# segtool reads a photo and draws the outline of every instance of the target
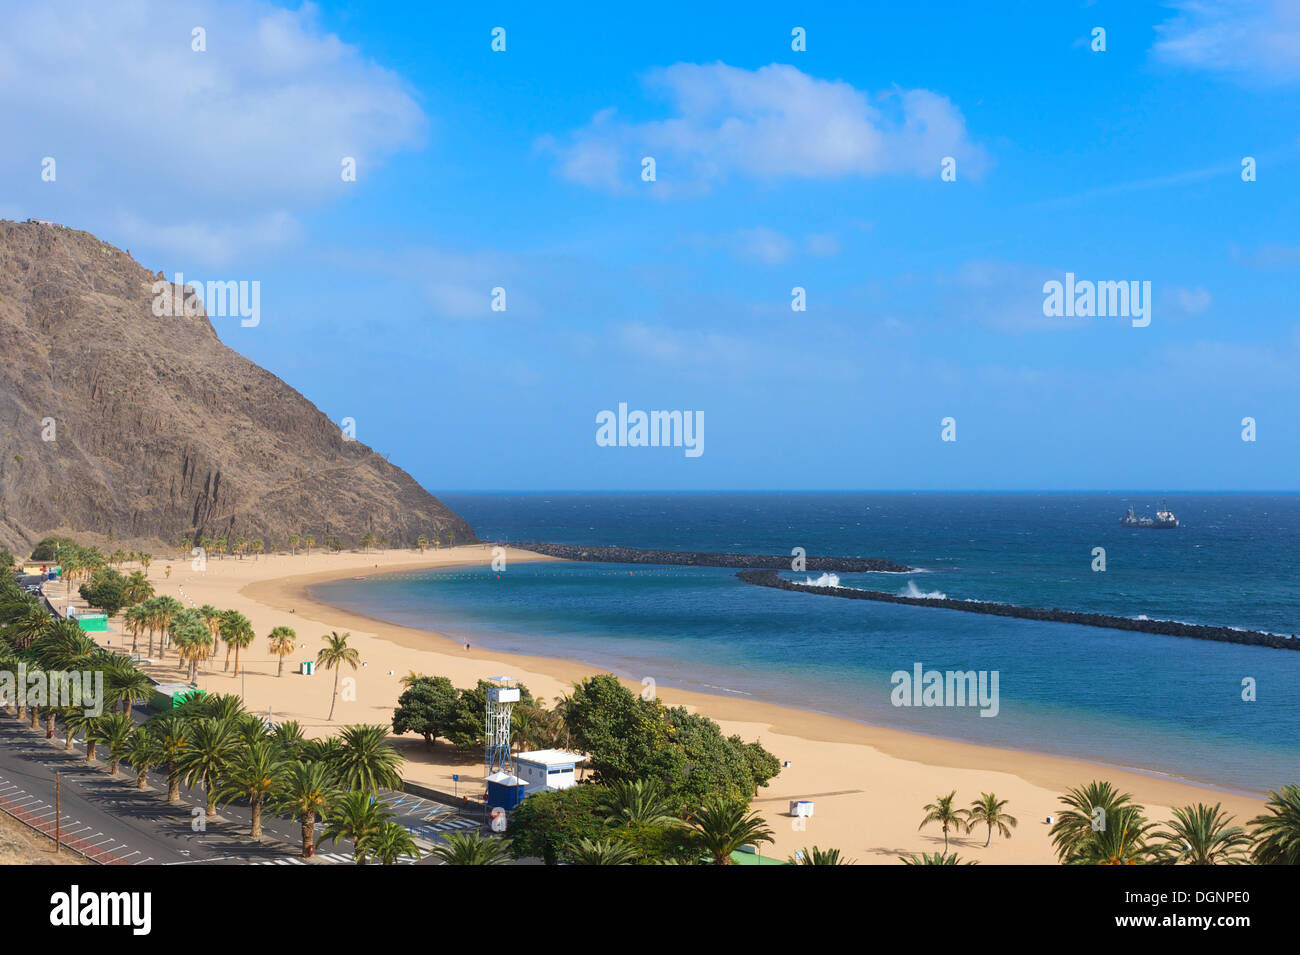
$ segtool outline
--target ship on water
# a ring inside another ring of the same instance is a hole
[[[1161,508],[1157,510],[1154,518],[1146,516],[1136,517],[1132,506],[1128,507],[1127,514],[1121,519],[1121,526],[1157,529],[1175,528],[1179,526],[1179,521],[1172,511],[1168,509],[1167,502],[1162,501]]]

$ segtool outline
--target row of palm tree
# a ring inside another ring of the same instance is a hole
[[[1065,806],[1049,833],[1059,860],[1064,864],[1091,865],[1179,864],[1203,865],[1272,864],[1300,865],[1300,785],[1288,784],[1270,793],[1263,813],[1238,826],[1220,803],[1172,807],[1173,818],[1159,823],[1148,818],[1144,807],[1135,803],[1131,794],[1119,791],[1107,781],[1094,781],[1085,786],[1071,789],[1059,799]]]
[[[1147,817],[1145,808],[1107,781],[1093,781],[1085,786],[1072,788],[1059,798],[1064,807],[1048,833],[1059,862],[1071,865],[1187,864],[1191,865],[1300,864],[1300,785],[1288,784],[1269,794],[1264,812],[1240,826],[1220,803],[1172,807],[1172,818],[1159,823]],[[956,790],[926,805],[921,827],[939,824],[944,834],[944,852],[900,857],[908,864],[965,864],[949,848],[949,833],[985,827],[987,848],[995,831],[1008,839],[1017,821],[1004,811],[1008,801],[985,792],[966,809],[955,807]]]

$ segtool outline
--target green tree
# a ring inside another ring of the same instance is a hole
[[[959,831],[967,827],[966,818],[968,811],[954,808],[955,790],[946,796],[938,796],[935,803],[928,804],[923,807],[927,813],[917,830],[922,829],[933,822],[941,825],[944,837],[944,855],[948,853],[950,830],[955,828]]]
[[[1003,838],[1011,838],[1011,829],[1017,826],[1016,818],[1004,812],[1009,800],[999,800],[993,793],[981,793],[981,797],[973,801],[967,812],[967,831],[980,824],[987,825],[986,849],[990,844],[994,828]]]
[[[445,844],[439,844],[430,850],[431,855],[450,865],[502,865],[509,857],[509,847],[505,840],[493,837],[485,838],[469,833],[456,833],[448,836]]]
[[[235,663],[234,677],[239,675],[239,653],[241,649],[250,646],[255,639],[255,633],[250,621],[242,614],[233,610],[223,611],[220,629],[221,636],[227,647],[226,666],[229,667],[230,651],[234,649]]]
[[[124,758],[127,763],[137,773],[137,789],[146,789],[148,772],[163,764],[163,754],[156,738],[144,728],[137,728],[131,734],[128,741]]]
[[[204,789],[208,816],[215,814],[221,782],[229,771],[239,753],[240,744],[235,726],[229,721],[204,718],[194,720],[190,729],[189,744],[180,756],[180,764],[186,784],[192,787],[201,784]]]
[[[403,782],[398,771],[404,759],[387,740],[387,733],[385,727],[374,725],[352,725],[344,727],[340,735],[340,750],[330,765],[340,784],[348,789],[358,790],[373,794],[381,788],[400,790]]]
[[[1093,832],[1111,815],[1131,804],[1131,794],[1118,792],[1109,782],[1095,780],[1083,787],[1074,787],[1058,798],[1067,808],[1060,814],[1048,833],[1061,863],[1068,863],[1081,845],[1090,840]]]
[[[434,677],[419,677],[410,683],[408,688],[399,696],[392,723],[394,733],[399,735],[413,731],[423,736],[428,747],[432,748],[438,736],[446,735],[454,725],[460,696],[448,677]]]
[[[314,827],[317,819],[324,819],[343,794],[338,788],[327,766],[320,762],[299,760],[288,763],[283,776],[282,786],[276,797],[275,804],[279,811],[287,813],[300,822],[302,838],[302,858],[310,857],[314,848]]]
[[[130,716],[122,713],[114,713],[102,717],[96,721],[92,730],[95,741],[103,745],[107,751],[108,759],[108,771],[110,775],[116,775],[121,761],[126,754],[130,737],[134,728],[134,723]]]
[[[712,799],[695,811],[689,821],[696,832],[701,845],[717,866],[734,864],[730,854],[744,845],[774,841],[772,832],[763,819],[749,810],[746,802],[736,799]]]
[[[288,626],[275,626],[268,636],[268,648],[270,652],[278,657],[277,677],[282,677],[285,657],[292,654],[296,647],[296,631]]]
[[[1243,827],[1230,825],[1232,818],[1223,811],[1220,802],[1211,807],[1199,803],[1194,806],[1173,807],[1174,819],[1165,824],[1167,828],[1153,832],[1153,839],[1165,842],[1164,855],[1173,862],[1194,865],[1232,865],[1245,863],[1252,841]]]
[[[1265,812],[1250,821],[1254,840],[1253,861],[1258,864],[1271,865],[1300,865],[1300,784],[1287,784],[1277,791],[1270,791]]]
[[[530,857],[541,858],[546,865],[555,865],[562,861],[570,861],[566,853],[583,838],[598,840],[608,835],[601,807],[606,788],[600,785],[586,784],[559,790],[541,790],[525,799],[512,813],[510,824],[510,854],[517,859]]]
[[[824,850],[817,846],[812,846],[811,848],[805,847],[799,851],[798,856],[790,856],[788,860],[789,864],[798,865],[851,865],[855,864],[854,860],[849,860],[843,857],[839,849],[833,848]]]
[[[1073,865],[1132,865],[1162,862],[1162,846],[1153,843],[1151,838],[1154,825],[1144,817],[1142,806],[1124,805],[1104,815],[1104,823],[1100,829],[1089,829],[1083,841],[1076,846],[1067,863]]]
[[[572,852],[573,865],[629,865],[636,864],[639,858],[636,850],[630,845],[609,839],[593,840],[582,838]]]
[[[269,797],[273,796],[280,784],[286,768],[285,760],[274,742],[268,739],[261,739],[244,748],[229,768],[218,793],[218,800],[228,803],[238,798],[247,799],[250,807],[250,838],[260,842],[262,835],[262,809]]]
[[[420,852],[407,828],[396,822],[386,822],[379,829],[372,841],[373,857],[385,865],[392,865],[404,858],[419,860]]]
[[[329,816],[323,837],[325,841],[337,842],[346,839],[353,843],[354,864],[364,865],[372,852],[373,844],[383,825],[395,817],[383,805],[366,792],[354,790],[342,796]]]
[[[127,592],[127,580],[119,572],[110,568],[96,571],[79,589],[80,596],[91,606],[102,610],[110,617],[115,616],[121,608],[129,603]]]
[[[936,852],[931,854],[914,854],[898,857],[906,865],[977,865],[977,861],[963,861],[957,853],[948,854]]]
[[[348,646],[347,642],[350,636],[350,632],[341,635],[333,631],[321,638],[328,645],[318,653],[316,664],[327,670],[334,670],[335,674],[330,710],[327,720],[332,721],[338,694],[339,677],[342,666],[347,665],[356,671],[359,661],[359,654],[356,649]]]
[[[178,714],[169,713],[151,720],[146,727],[157,740],[161,760],[168,782],[167,804],[175,804],[180,801],[179,788],[184,772],[183,759],[190,746],[191,729],[188,721]]]
[[[599,807],[607,826],[615,828],[632,828],[636,826],[668,827],[680,825],[680,821],[673,813],[673,807],[661,783],[654,779],[631,781],[621,780],[612,784],[601,793]]]

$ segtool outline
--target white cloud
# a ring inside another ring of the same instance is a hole
[[[120,216],[117,228],[127,248],[136,244],[146,244],[167,249],[181,259],[198,262],[206,266],[220,266],[249,253],[255,253],[298,240],[302,234],[300,223],[288,213],[280,210],[239,222],[215,223],[206,221],[181,223],[148,221],[128,212]]]
[[[666,120],[626,122],[612,109],[604,109],[562,143],[550,137],[539,144],[557,155],[560,175],[574,182],[611,191],[643,190],[651,195],[678,195],[702,190],[733,175],[762,180],[863,177],[887,175],[938,176],[942,157],[958,157],[964,172],[977,176],[986,162],[983,151],[969,141],[961,112],[944,96],[922,89],[889,91],[875,101],[846,82],[817,79],[789,65],[774,64],[751,71],[722,64],[678,64],[649,73],[646,84],[669,100],[675,114]],[[640,180],[642,156],[655,157],[657,182],[645,183]]]
[[[60,3],[11,5],[0,40],[0,111],[5,117],[6,148],[0,159],[0,172],[19,200],[68,219],[177,224],[177,239],[220,252],[240,228],[273,209],[282,237],[294,234],[286,225],[296,210],[333,198],[358,185],[341,181],[342,158],[355,157],[362,182],[389,154],[422,143],[428,122],[405,82],[319,26],[313,6],[288,11],[254,0],[176,4],[170,0],[145,0],[108,4],[92,0],[69,0]],[[55,157],[58,177],[54,184],[40,182],[40,159]],[[206,52],[191,50],[193,28],[206,30]]]
[[[1266,84],[1290,83],[1300,80],[1300,5],[1293,0],[1178,0],[1173,4],[1179,11],[1176,17],[1156,27],[1158,38],[1153,50],[1157,57],[1172,64],[1226,74]]]

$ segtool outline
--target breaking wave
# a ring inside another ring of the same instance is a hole
[[[947,600],[947,595],[943,592],[937,590],[926,592],[921,591],[916,585],[915,581],[909,580],[905,591],[900,592],[899,596],[905,596],[910,598]]]

